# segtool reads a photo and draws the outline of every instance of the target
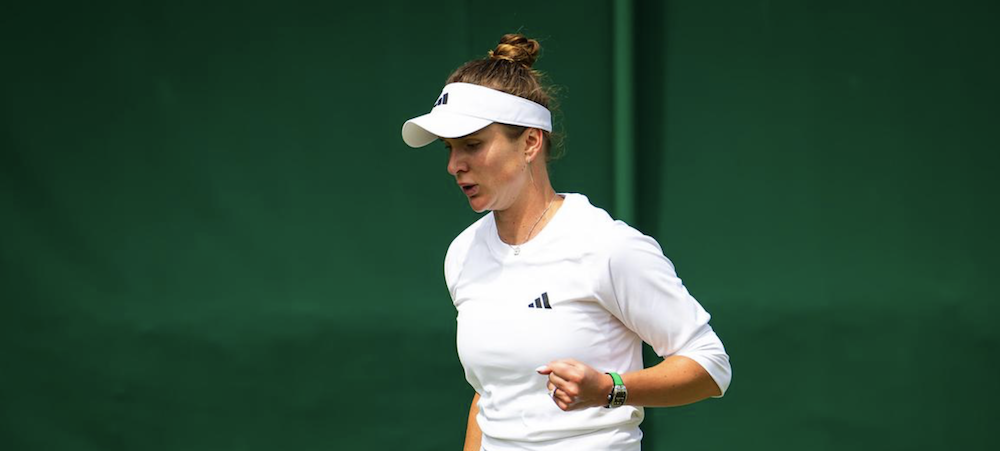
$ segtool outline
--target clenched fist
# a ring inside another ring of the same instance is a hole
[[[535,369],[540,374],[549,376],[547,386],[552,398],[558,407],[564,411],[576,410],[593,407],[605,407],[608,402],[608,396],[613,387],[613,381],[609,375],[600,372],[587,365],[572,359],[560,359]]]

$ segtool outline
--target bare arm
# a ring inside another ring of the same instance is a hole
[[[656,366],[620,375],[629,393],[627,404],[639,406],[678,406],[693,403],[714,396],[721,396],[721,390],[714,380],[700,364],[689,358],[681,356],[670,356]],[[608,396],[614,384],[610,377],[578,361],[567,359],[554,361],[538,371],[549,376],[548,388],[555,391],[552,398],[562,410],[573,410],[607,405]]]
[[[681,356],[671,356],[652,367],[622,375],[623,381],[628,390],[628,405],[669,407],[689,404],[700,401],[712,396],[720,396],[722,392],[714,380],[700,364],[689,358]],[[610,393],[613,383],[610,377],[605,374],[607,393]]]
[[[463,451],[480,451],[481,447],[481,441],[482,433],[477,421],[479,394],[477,392],[472,401],[468,418],[465,442],[463,449]]]

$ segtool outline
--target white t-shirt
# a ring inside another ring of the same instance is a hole
[[[493,215],[489,213],[462,232],[450,245],[445,262],[445,278],[457,311],[457,349],[469,383],[480,396],[478,422],[483,434],[483,449],[490,451],[513,450],[638,450],[643,408],[630,406],[611,409],[600,407],[568,412],[561,411],[547,394],[547,376],[539,375],[534,369],[556,359],[573,358],[602,372],[624,373],[643,369],[641,342],[648,342],[660,356],[683,355],[700,363],[725,393],[732,375],[728,356],[709,323],[710,316],[688,292],[656,241],[591,205],[585,195],[564,193],[565,202],[546,226],[533,239],[521,245],[519,255],[499,239]]]

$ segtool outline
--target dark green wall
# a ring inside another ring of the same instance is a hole
[[[997,211],[1000,107],[997,7],[994,2],[679,2],[647,7],[637,54],[664,56],[645,60],[647,83],[659,83],[639,108],[656,118],[639,124],[648,166],[639,167],[644,226],[657,235],[689,287],[714,315],[713,322],[732,357],[735,379],[726,399],[657,414],[654,430],[661,449],[992,449],[998,416],[996,379],[1000,346],[995,278],[1000,218]]]
[[[485,56],[503,33],[519,29],[543,38],[546,54],[538,65],[565,87],[564,109],[578,112],[565,122],[571,158],[555,170],[563,189],[588,192],[600,203],[611,197],[605,161],[609,161],[608,44],[593,49],[594,62],[578,59],[574,47],[591,30],[607,29],[603,3],[565,2],[532,13],[486,13],[493,5],[459,1],[366,3],[316,2],[106,2],[4,5],[0,20],[3,61],[0,73],[0,287],[0,450],[100,449],[439,449],[460,446],[471,396],[454,349],[454,311],[443,283],[443,256],[450,239],[475,218],[445,170],[444,148],[409,150],[399,138],[402,121],[428,110],[450,71],[469,58]],[[574,131],[598,130],[576,138]]]
[[[0,293],[0,450],[458,449],[471,392],[454,352],[454,312],[443,284],[442,259],[450,239],[475,218],[446,173],[442,148],[409,150],[398,137],[402,121],[427,109],[452,68],[491,49],[500,35],[518,29],[543,41],[540,69],[561,87],[568,157],[552,166],[557,190],[586,192],[597,205],[614,210],[611,175],[611,1],[544,2],[529,8],[457,1],[336,4],[328,2],[126,2],[13,4],[0,12]],[[997,415],[995,301],[989,272],[996,268],[997,116],[996,7],[984,2],[936,4],[837,2],[677,2],[636,2],[637,226],[660,240],[693,293],[704,303],[733,358],[736,379],[726,398],[679,409],[649,410],[646,449],[894,449],[985,448]]]

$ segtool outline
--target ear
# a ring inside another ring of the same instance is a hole
[[[524,148],[526,162],[530,163],[543,154],[544,140],[543,130],[535,128],[528,128],[523,135],[524,136],[525,150]]]

